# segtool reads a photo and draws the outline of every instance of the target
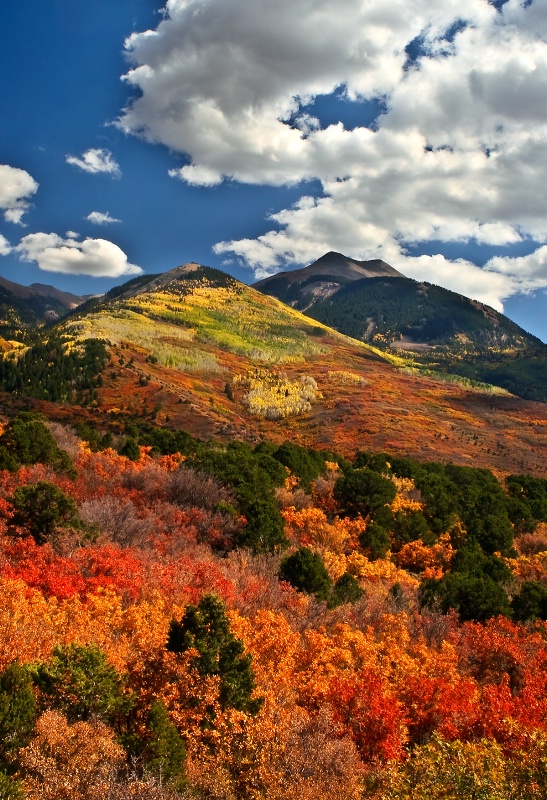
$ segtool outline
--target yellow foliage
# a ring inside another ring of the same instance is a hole
[[[328,574],[332,581],[335,582],[347,571],[347,558],[345,555],[336,553],[329,550],[322,554],[323,561]]]
[[[404,570],[399,568],[387,558],[374,561],[370,561],[364,556],[357,552],[353,552],[347,559],[347,571],[355,577],[363,587],[366,582],[379,583],[384,583],[391,586],[397,583],[404,587],[411,589],[416,589],[419,585],[419,581]]]
[[[425,578],[441,578],[449,568],[455,552],[451,544],[450,534],[443,534],[437,543],[431,546],[425,546],[421,540],[412,541],[404,545],[394,558],[399,567],[424,573]]]
[[[547,551],[529,555],[521,555],[515,559],[503,559],[516,577],[523,581],[542,581],[547,575]]]
[[[346,371],[329,371],[326,376],[334,382],[340,385],[359,386],[363,386],[367,385],[366,379],[354,373]]]
[[[234,383],[247,387],[249,390],[243,399],[251,414],[273,420],[301,414],[311,410],[311,404],[321,396],[317,389],[317,384],[311,376],[301,375],[296,381],[290,381],[286,375],[274,373],[261,369],[257,369],[251,375],[243,376],[235,376]]]
[[[345,521],[337,518],[331,523],[328,522],[326,514],[321,510],[314,507],[296,510],[294,506],[285,509],[281,512],[286,524],[286,532],[289,537],[296,540],[301,546],[310,546],[321,551],[331,551],[335,553],[341,553],[345,551],[350,543],[351,536],[349,528]]]
[[[393,476],[392,480],[396,487],[397,493],[393,501],[390,506],[392,512],[405,511],[409,512],[414,511],[422,511],[424,507],[423,503],[419,502],[416,498],[419,493],[412,479]]]

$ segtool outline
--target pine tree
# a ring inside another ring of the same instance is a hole
[[[148,729],[150,733],[150,737],[144,753],[146,761],[146,770],[172,785],[175,789],[179,790],[183,788],[185,782],[184,778],[185,768],[186,750],[184,742],[175,725],[170,721],[167,710],[161,701],[155,701],[151,707],[148,719]]]
[[[180,622],[172,620],[169,631],[167,645],[168,650],[175,653],[181,653],[191,649],[196,649],[198,654],[191,664],[203,677],[220,676],[219,699],[222,709],[233,708],[253,715],[257,714],[263,702],[262,698],[252,698],[255,685],[254,673],[251,666],[252,656],[244,653],[244,644],[231,633],[228,618],[224,604],[217,595],[205,594],[197,606],[188,605]]]

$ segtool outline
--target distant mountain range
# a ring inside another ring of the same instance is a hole
[[[38,283],[34,283],[27,287],[0,277],[0,336],[5,339],[19,339],[38,327],[56,321],[69,311],[84,302],[86,298],[62,291],[52,286]]]
[[[256,288],[287,303],[319,321],[345,334],[374,345],[381,350],[403,354],[420,367],[447,373],[452,373],[501,386],[518,395],[532,399],[547,401],[547,346],[506,317],[488,306],[432,284],[409,279],[383,261],[357,261],[332,251],[305,268],[277,274],[254,284]]]

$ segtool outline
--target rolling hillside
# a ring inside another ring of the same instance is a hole
[[[527,472],[544,475],[547,443],[547,405],[524,401],[491,387],[475,386],[469,381],[416,374],[408,361],[338,333],[217,270],[190,264],[163,274],[138,278],[83,306],[48,332],[66,342],[54,348],[30,351],[18,360],[7,355],[3,363],[4,406],[8,408],[30,402],[22,398],[34,393],[34,405],[61,419],[95,419],[105,430],[120,431],[131,418],[140,417],[151,424],[183,429],[200,438],[257,442],[264,438],[279,442],[288,439],[349,454],[359,448],[403,452],[420,458],[486,466],[501,472]],[[103,368],[99,351],[82,349],[84,342],[98,339],[109,342]],[[52,406],[51,384],[57,387],[64,381],[64,404]],[[71,366],[63,372],[62,348],[72,354]],[[90,377],[94,369],[101,371],[97,380]]]

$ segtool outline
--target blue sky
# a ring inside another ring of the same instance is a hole
[[[0,62],[3,86],[0,143],[0,274],[21,283],[43,282],[77,293],[100,293],[142,271],[155,274],[191,260],[225,269],[247,283],[284,268],[302,266],[332,249],[360,259],[381,257],[409,276],[451,288],[500,308],[528,330],[547,341],[547,10],[540,0],[491,4],[483,0],[375,0],[339,0],[339,6],[322,0],[169,0],[165,12],[152,0],[94,0],[93,4],[62,0],[24,0],[2,4]]]

